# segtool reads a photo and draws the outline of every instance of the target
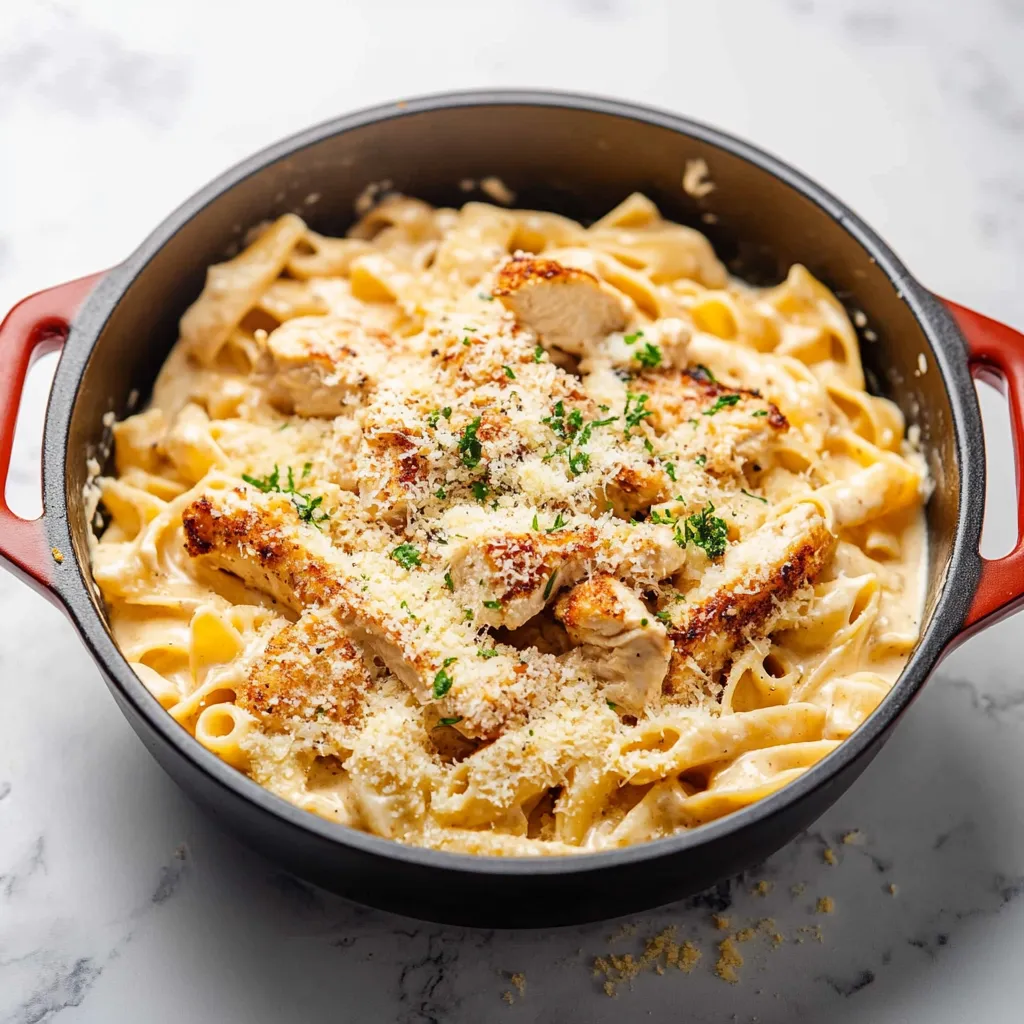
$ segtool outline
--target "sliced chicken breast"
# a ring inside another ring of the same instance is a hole
[[[672,647],[665,627],[630,589],[611,575],[599,575],[581,583],[559,600],[555,607],[555,616],[563,623],[571,641],[579,647],[594,675],[609,684],[602,691],[605,698],[628,713],[638,715],[658,696],[670,662]]]
[[[556,261],[519,254],[504,265],[498,273],[493,293],[514,315],[518,324],[533,331],[545,346],[552,346],[577,356],[586,356],[610,333],[623,330],[627,326],[631,313],[621,295],[584,270],[566,267]]]
[[[782,613],[782,604],[813,581],[827,564],[837,542],[817,506],[809,502],[798,505],[760,527],[746,539],[729,547],[721,563],[708,568],[695,588],[686,594],[685,601],[668,606],[669,634],[673,647],[672,660],[664,691],[699,702],[715,691],[717,680],[738,646],[768,634]]]

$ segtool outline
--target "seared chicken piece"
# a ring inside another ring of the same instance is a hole
[[[285,321],[268,336],[266,346],[271,361],[270,386],[272,400],[286,411],[305,416],[333,417],[361,408],[387,373],[389,361],[395,358],[395,346],[390,337],[382,331],[366,328],[350,320],[317,316],[304,316]]]
[[[295,612],[313,606],[329,610],[358,643],[374,651],[422,704],[438,700],[445,716],[456,718],[460,732],[485,739],[499,734],[510,717],[521,714],[542,690],[557,690],[564,669],[555,658],[538,655],[528,664],[499,649],[497,654],[479,657],[475,623],[469,621],[443,588],[438,594],[433,574],[403,568],[386,555],[364,554],[359,561],[342,557],[319,530],[301,526],[291,502],[283,495],[265,495],[223,485],[211,488],[182,512],[188,554],[212,568],[227,570]],[[395,593],[408,595],[399,602]]]
[[[658,696],[669,665],[672,649],[665,627],[630,589],[610,575],[598,575],[580,584],[559,600],[555,607],[555,616],[563,623],[572,642],[580,648],[595,676],[609,683],[603,690],[603,696],[629,713],[638,715]]]
[[[706,471],[718,476],[730,476],[742,472],[744,464],[764,455],[776,437],[788,429],[789,424],[778,407],[762,398],[758,392],[742,388],[727,387],[710,378],[706,370],[699,367],[677,372],[645,373],[633,384],[634,391],[648,395],[646,407],[652,414],[646,421],[661,437],[661,447],[672,452],[682,463],[697,461]]]
[[[636,513],[668,499],[673,491],[672,480],[660,465],[642,463],[634,466],[625,465],[615,470],[609,478],[597,488],[598,509],[605,510],[609,505],[616,516],[623,519],[629,519]]]
[[[493,292],[514,315],[519,325],[531,329],[546,347],[553,346],[577,356],[589,355],[608,334],[625,329],[631,313],[620,295],[587,271],[566,267],[553,260],[517,255],[500,269]]]
[[[450,571],[457,600],[477,609],[477,622],[515,629],[532,619],[560,591],[594,570],[608,572],[640,584],[652,585],[678,571],[686,561],[686,552],[676,544],[670,527],[650,524],[629,525],[612,520],[571,519],[552,529],[548,523],[533,530],[526,509],[503,514],[463,506],[446,516],[451,558]]]
[[[721,563],[708,568],[695,588],[686,594],[685,602],[669,605],[669,634],[673,647],[672,660],[664,692],[701,699],[717,686],[717,680],[738,646],[768,634],[782,613],[782,604],[813,581],[827,564],[837,542],[816,505],[803,502],[760,527],[746,539],[729,547]]]
[[[251,667],[246,688],[238,696],[236,704],[259,717],[270,732],[286,732],[297,728],[356,723],[362,718],[364,698],[373,683],[360,651],[332,614],[319,611],[306,611],[296,623],[287,624],[271,638]]]

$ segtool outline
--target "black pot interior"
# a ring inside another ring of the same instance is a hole
[[[736,274],[758,285],[780,281],[791,263],[802,262],[866,320],[861,349],[873,388],[898,402],[910,423],[918,425],[937,488],[928,506],[930,548],[928,615],[937,599],[953,550],[961,482],[951,402],[925,331],[876,256],[844,226],[848,213],[826,195],[810,199],[773,160],[695,125],[689,134],[625,115],[570,106],[460,101],[433,109],[391,108],[382,121],[325,125],[252,160],[209,187],[159,229],[127,266],[142,264],[102,328],[83,375],[70,420],[66,472],[69,523],[79,561],[88,565],[84,503],[85,457],[101,444],[103,413],[125,414],[133,390],[144,399],[175,337],[180,316],[201,290],[206,266],[236,252],[248,227],[287,211],[299,212],[316,231],[341,234],[354,218],[354,203],[370,182],[388,182],[393,189],[440,204],[456,205],[484,195],[461,191],[459,181],[495,174],[517,193],[517,205],[552,210],[587,222],[600,216],[634,190],[650,195],[667,217],[703,230]],[[683,191],[680,183],[686,162],[698,158],[705,160],[716,189],[699,201]],[[920,353],[925,355],[927,372],[920,373]]]

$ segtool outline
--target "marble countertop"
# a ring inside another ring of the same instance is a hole
[[[473,931],[422,924],[360,909],[304,885],[219,832],[176,790],[133,736],[67,621],[41,599],[0,573],[0,1024],[215,1021],[596,1022],[628,1020],[898,1022],[1020,1021],[1024,989],[1024,698],[1018,619],[988,631],[948,658],[864,777],[818,824],[756,871],[699,899],[619,922],[542,933]],[[749,138],[788,159],[844,198],[886,237],[925,284],[998,317],[1024,327],[1024,69],[1024,4],[1019,0],[750,0],[701,4],[659,0],[523,0],[513,5],[451,0],[430,4],[325,0],[290,7],[267,2],[94,0],[84,4],[6,4],[0,23],[0,308],[41,287],[111,265],[125,256],[166,212],[226,165],[297,127],[373,102],[444,88],[495,85],[558,87],[623,96],[678,110]],[[634,954],[668,926],[703,951],[693,971],[644,969],[609,998],[592,970],[594,956]],[[1005,409],[986,399],[992,474],[986,550],[1006,549],[1015,523]],[[711,911],[729,917],[731,933],[751,925],[736,985],[716,977],[718,932]],[[18,439],[11,500],[27,512],[36,499],[37,441],[32,429]],[[29,423],[41,421],[46,375],[33,378],[23,410]]]

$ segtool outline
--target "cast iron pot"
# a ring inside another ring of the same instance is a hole
[[[95,658],[119,707],[152,754],[176,781],[232,832],[299,875],[361,903],[435,921],[491,926],[537,926],[580,922],[626,914],[691,894],[770,855],[831,805],[865,768],[944,653],[965,636],[1015,609],[1024,593],[1024,543],[998,561],[979,557],[985,475],[982,428],[971,374],[991,376],[1008,388],[1017,450],[1024,430],[1024,335],[932,295],[909,275],[889,248],[850,209],[790,167],[719,131],[666,113],[603,99],[561,94],[504,91],[448,94],[378,107],[317,126],[255,155],[208,185],[165,220],[124,263],[112,270],[37,293],[15,306],[0,328],[0,486],[6,481],[19,397],[30,362],[41,351],[64,345],[46,417],[43,457],[43,516],[32,522],[13,516],[0,493],[0,558],[66,611]],[[677,836],[618,851],[568,858],[498,859],[414,849],[328,822],[272,795],[203,748],[165,712],[133,673],[113,641],[89,570],[84,486],[87,456],[105,452],[103,415],[123,416],[147,393],[174,339],[180,315],[201,291],[206,267],[236,250],[247,227],[294,209],[322,233],[341,233],[352,219],[353,203],[368,183],[388,180],[394,189],[441,204],[458,205],[470,198],[457,183],[496,174],[517,193],[517,205],[554,210],[584,221],[598,217],[635,189],[651,196],[666,216],[706,231],[733,271],[755,283],[775,283],[793,262],[803,263],[866,319],[865,363],[875,390],[896,400],[919,431],[936,488],[927,506],[929,559],[923,636],[898,682],[873,715],[839,748],[782,790],[731,816]],[[684,166],[695,157],[706,161],[716,188],[699,201],[680,189]]]

